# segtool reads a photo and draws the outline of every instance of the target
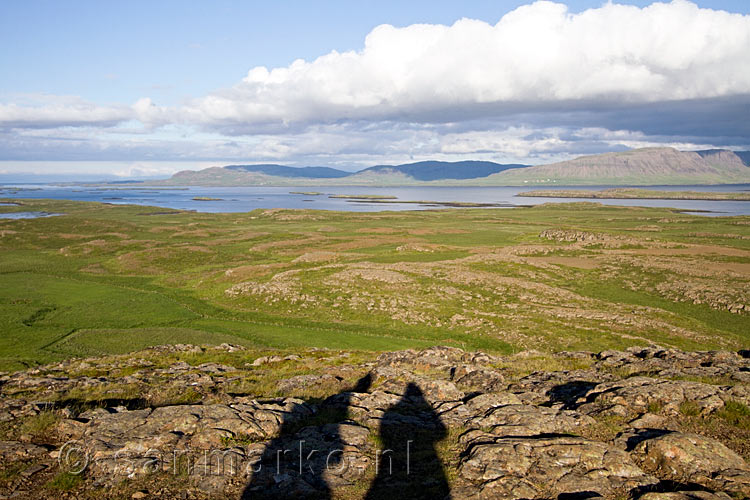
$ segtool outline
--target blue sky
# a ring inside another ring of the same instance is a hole
[[[0,4],[0,175],[21,172],[94,172],[140,175],[165,175],[181,167],[195,168],[226,162],[275,162],[295,165],[324,164],[354,169],[377,163],[430,158],[546,162],[586,153],[660,144],[688,148],[710,146],[750,149],[750,134],[735,115],[749,110],[750,71],[737,48],[750,48],[750,3],[745,0],[679,0],[656,7],[649,1],[616,1],[614,6],[601,1],[531,2],[516,1],[240,2],[131,1],[127,2],[8,0]],[[563,46],[571,61],[545,60]],[[653,45],[653,51],[627,39],[626,33]],[[718,71],[722,79],[709,80],[705,74]]]

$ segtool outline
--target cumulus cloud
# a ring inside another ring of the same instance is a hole
[[[159,106],[153,102],[150,98],[141,98],[131,107],[135,118],[142,123],[150,127],[162,126],[171,123],[174,119],[175,113],[168,108],[163,106]]]
[[[574,155],[660,144],[692,149],[716,146],[750,150],[750,56],[750,16],[700,8],[688,0],[675,0],[641,8],[613,3],[574,14],[562,3],[538,1],[505,14],[496,24],[464,18],[450,26],[419,24],[403,27],[380,25],[368,33],[360,50],[341,53],[334,51],[311,61],[298,60],[283,68],[253,67],[237,85],[167,108],[145,97],[130,105],[98,105],[73,96],[33,96],[0,105],[0,157],[19,159],[69,159],[277,161],[292,164],[324,164],[347,167],[425,159],[459,160],[467,158],[536,163],[565,159]]]
[[[298,60],[288,66],[270,69],[255,66],[237,86],[193,101],[181,112],[190,121],[223,128],[228,133],[242,134],[264,127],[350,120],[376,120],[391,119],[432,122],[506,114],[528,104],[542,109],[563,102],[636,103],[710,98],[750,93],[750,17],[700,8],[686,0],[676,0],[641,8],[610,3],[574,15],[564,4],[542,0],[507,13],[496,25],[462,18],[451,26],[415,25],[399,28],[387,25],[378,26],[367,36],[362,50],[340,53],[335,51],[309,62]]]

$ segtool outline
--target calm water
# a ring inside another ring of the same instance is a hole
[[[35,218],[56,216],[61,214],[50,213],[44,212],[12,212],[10,213],[0,213],[0,219],[26,219]]]
[[[46,198],[102,202],[114,204],[134,204],[209,212],[245,212],[260,208],[281,208],[356,211],[408,210],[429,209],[436,208],[417,204],[395,203],[384,204],[351,202],[344,199],[330,199],[327,195],[336,194],[358,195],[362,194],[396,196],[400,200],[416,200],[497,203],[516,205],[532,205],[551,202],[571,202],[584,200],[552,198],[528,198],[515,196],[520,192],[536,189],[562,189],[566,186],[532,187],[328,187],[192,187],[184,189],[148,189],[128,187],[112,189],[105,188],[65,187],[50,185],[17,185],[21,190],[14,192],[12,186],[0,186],[0,198]],[[701,215],[750,215],[750,202],[732,201],[655,200],[637,200],[601,199],[594,201],[609,205],[671,207],[689,211],[711,211]],[[685,190],[730,192],[750,191],[750,184],[739,185],[703,186],[654,186],[653,189],[681,191]],[[324,194],[318,196],[290,194],[290,191],[318,191]],[[193,197],[208,197],[221,199],[216,201],[195,201]],[[603,189],[611,186],[591,186],[586,188],[576,187],[571,189]]]

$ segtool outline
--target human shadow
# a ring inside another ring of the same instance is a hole
[[[380,426],[380,436],[382,449],[377,451],[376,464],[376,476],[365,498],[369,500],[392,499],[400,498],[442,500],[450,497],[450,489],[443,467],[436,450],[436,443],[448,436],[446,428],[425,398],[420,388],[415,383],[410,383],[401,399],[384,413]]]
[[[295,406],[289,414],[291,416],[283,421],[278,436],[266,444],[256,460],[252,462],[253,475],[249,483],[244,489],[241,496],[242,500],[293,498],[318,499],[331,499],[331,487],[324,478],[325,469],[337,468],[345,458],[338,451],[343,450],[346,445],[339,431],[339,425],[349,419],[348,409],[350,405],[352,394],[367,392],[372,383],[372,374],[368,373],[357,381],[353,387],[328,398],[320,405],[317,412],[302,419],[290,417],[300,412],[302,405]],[[315,432],[306,434],[301,430],[310,426],[316,426]]]

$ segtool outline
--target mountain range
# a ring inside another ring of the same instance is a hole
[[[697,151],[679,151],[670,147],[633,149],[628,151],[584,156],[567,161],[544,165],[501,164],[487,161],[461,161],[457,162],[427,161],[397,165],[379,165],[352,172],[323,166],[295,167],[273,164],[232,165],[221,167],[213,167],[198,171],[182,171],[157,184],[178,185],[230,186],[285,186],[366,185],[379,186],[412,185],[500,186],[552,184],[569,185],[664,185],[750,183],[750,151],[737,152],[720,149]]]
[[[350,172],[327,167],[291,167],[273,164],[245,165],[231,165],[223,168],[238,172],[250,172],[282,177],[328,179],[350,177],[360,174],[366,175],[370,173],[387,175],[395,173],[407,175],[419,181],[431,181],[449,179],[469,179],[485,177],[511,168],[523,168],[529,166],[520,164],[502,164],[486,161],[465,161],[453,162],[431,161],[424,161],[414,163],[398,165],[378,165],[355,172]]]

